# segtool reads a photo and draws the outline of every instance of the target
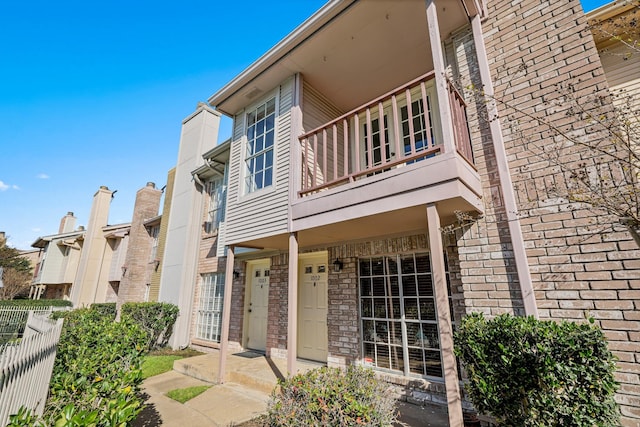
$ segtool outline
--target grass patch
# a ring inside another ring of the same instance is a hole
[[[177,355],[167,355],[165,356],[146,356],[142,364],[142,378],[144,379],[170,371],[173,369],[173,362],[184,357]]]
[[[211,387],[212,386],[207,385],[202,386],[197,386],[179,389],[168,391],[166,395],[172,399],[177,401],[181,403],[184,403],[193,398],[199,395]]]
[[[178,350],[173,350],[165,348],[166,349],[161,349],[150,352],[144,359],[142,366],[142,377],[144,379],[170,371],[173,369],[173,362],[179,359],[201,355],[202,353],[192,349]]]

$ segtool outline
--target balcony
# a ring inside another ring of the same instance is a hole
[[[300,137],[302,156],[302,188],[299,194],[305,196],[363,178],[430,158],[443,153],[442,138],[439,125],[434,121],[437,110],[434,106],[435,92],[432,84],[434,73],[430,72]],[[467,123],[466,104],[456,89],[449,84],[449,99],[452,110],[456,152],[472,165],[473,159]]]
[[[299,137],[301,161],[300,189],[292,205],[293,229],[308,237],[307,244],[319,244],[340,237],[357,238],[383,226],[385,234],[427,229],[424,207],[427,203],[436,203],[445,216],[454,217],[454,211],[480,211],[480,180],[474,165],[464,100],[453,86],[449,85],[448,92],[454,141],[444,140],[433,72],[429,72]]]

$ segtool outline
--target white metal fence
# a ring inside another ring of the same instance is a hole
[[[13,339],[0,347],[0,426],[7,425],[10,414],[15,414],[22,405],[30,409],[34,414],[41,415],[45,405],[49,384],[63,323],[62,318],[56,321],[49,319],[51,310],[39,307],[34,310],[21,308],[22,314],[15,309],[0,309],[0,325],[12,325],[22,330],[22,337]],[[19,319],[25,319],[22,324],[17,323]]]

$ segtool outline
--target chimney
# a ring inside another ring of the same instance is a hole
[[[76,222],[76,217],[75,217],[73,212],[67,212],[67,213],[61,220],[59,229],[58,234],[60,234],[74,231],[75,226]]]

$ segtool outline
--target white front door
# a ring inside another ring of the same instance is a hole
[[[269,273],[270,263],[268,259],[252,262],[248,262],[247,271],[247,283],[250,293],[248,310],[247,347],[256,350],[265,351],[266,347],[267,316],[268,310],[269,280]]]
[[[298,339],[298,346],[297,351],[298,357],[317,361],[326,362],[328,351],[327,316],[328,309],[327,274],[328,265],[327,260],[327,253],[323,254],[301,257],[299,264]]]

